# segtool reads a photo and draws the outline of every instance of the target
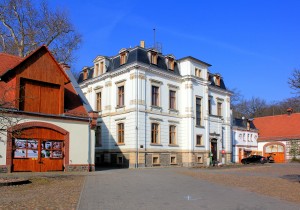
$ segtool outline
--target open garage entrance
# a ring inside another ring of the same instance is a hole
[[[68,133],[62,129],[54,125],[47,123],[36,122],[34,123],[26,123],[16,127],[21,127],[16,130],[14,129],[11,139],[8,143],[8,151],[7,153],[8,163],[11,163],[11,171],[14,172],[28,171],[35,172],[60,171],[63,171],[65,167],[68,162],[69,153],[68,152],[69,148],[69,144]],[[28,125],[33,125],[29,127]]]

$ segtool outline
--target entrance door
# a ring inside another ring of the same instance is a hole
[[[217,161],[218,157],[217,159],[217,142],[213,140],[211,142],[211,146],[212,160],[214,164],[214,161]]]

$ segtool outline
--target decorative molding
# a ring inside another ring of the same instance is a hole
[[[138,100],[138,105],[145,105],[145,101],[143,100]],[[130,105],[135,105],[136,104],[136,100],[130,100]]]
[[[216,97],[217,100],[220,101],[224,102],[224,99],[222,98]]]
[[[112,86],[112,82],[111,81],[107,81],[106,83],[105,81],[105,87],[109,87]]]
[[[172,84],[168,84],[166,85],[170,88],[176,89],[180,89],[178,88],[180,87]]]
[[[185,84],[185,89],[193,89],[193,84]]]
[[[163,119],[150,117],[148,118],[151,120],[163,122]]]
[[[103,86],[98,86],[94,87],[94,90],[98,90],[103,88]]]
[[[180,122],[179,121],[169,120],[167,121],[170,123],[180,124]]]
[[[118,85],[123,85],[121,83],[125,84],[124,83],[126,82],[126,79],[121,79],[123,80],[116,81],[115,84]]]
[[[163,85],[163,82],[161,81],[156,80],[152,79],[149,79],[150,82],[158,85]]]
[[[116,121],[126,120],[126,117],[121,117],[123,118],[118,118],[114,120]]]

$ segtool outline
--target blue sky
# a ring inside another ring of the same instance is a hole
[[[232,0],[158,1],[154,0],[150,1],[133,0],[129,1],[118,1],[112,0],[108,1],[96,0],[77,1],[71,0],[49,0],[51,7],[62,7],[66,9],[75,27],[83,35],[83,42],[80,49],[76,53],[77,61],[71,67],[79,72],[84,66],[92,66],[94,58],[99,55],[116,55],[121,48],[133,47],[139,45],[140,40],[145,40],[147,47],[153,46],[153,28],[156,28],[156,41],[161,43],[163,54],[173,54],[177,59],[187,56],[192,56],[211,64],[210,73],[220,73],[223,77],[228,88],[237,88],[246,99],[253,97],[259,97],[269,102],[279,101],[289,97],[295,96],[287,83],[288,79],[295,68],[300,68],[300,1],[294,0]]]

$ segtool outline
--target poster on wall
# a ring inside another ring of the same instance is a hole
[[[27,140],[17,139],[14,140],[16,148],[26,148],[26,144]]]
[[[63,151],[53,151],[52,156],[52,158],[62,158],[63,157],[62,152]]]
[[[14,152],[14,157],[17,158],[26,158],[26,150],[22,149],[16,149]]]
[[[55,149],[61,149],[62,147],[62,142],[56,141],[55,140],[52,144],[52,148]]]
[[[44,158],[50,158],[51,156],[51,151],[47,150],[42,150],[41,153],[41,157]]]
[[[37,158],[38,156],[38,151],[36,150],[27,150],[27,157],[30,158]]]
[[[32,149],[37,149],[38,147],[38,141],[36,140],[28,140],[27,143],[28,146],[26,147]]]

